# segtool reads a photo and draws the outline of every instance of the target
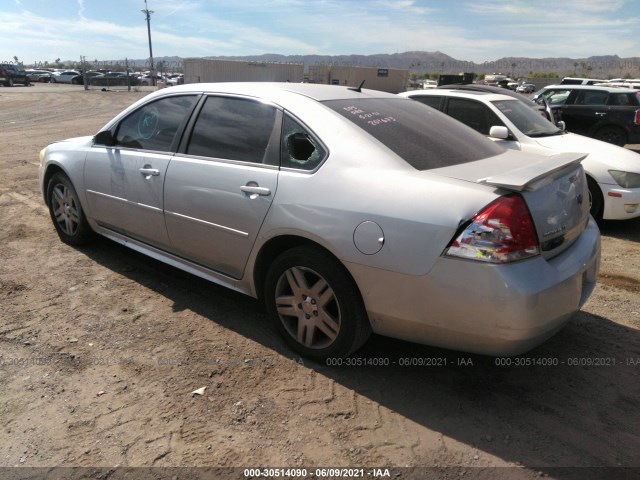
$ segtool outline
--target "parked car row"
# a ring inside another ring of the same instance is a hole
[[[38,82],[43,83],[48,82],[81,85],[86,81],[91,85],[102,86],[118,85],[145,86],[154,85],[150,74],[132,73],[105,71],[90,71],[83,73],[77,70],[58,70],[52,71],[31,69],[24,71],[11,64],[7,64],[6,72],[12,72],[11,75],[4,74],[4,63],[0,68],[0,82],[6,86],[12,86],[17,83],[27,84]],[[156,82],[163,82],[166,87],[185,83],[183,74],[171,74],[166,76],[156,75]]]
[[[532,348],[558,331],[587,300],[595,285],[600,259],[600,235],[590,212],[589,185],[583,164],[590,155],[544,146],[535,151],[506,145],[509,133],[513,143],[529,143],[549,136],[570,139],[535,110],[513,98],[490,93],[449,90],[430,90],[439,99],[435,109],[409,98],[355,87],[284,83],[220,83],[178,86],[153,92],[118,115],[95,135],[50,144],[40,154],[39,184],[60,240],[73,245],[85,244],[98,234],[181,269],[262,300],[275,327],[292,349],[306,356],[323,359],[348,355],[365,343],[371,332],[431,345],[493,355],[514,355]],[[459,111],[475,112],[474,129],[452,118]],[[470,107],[466,100],[486,99],[492,106],[483,101]]]

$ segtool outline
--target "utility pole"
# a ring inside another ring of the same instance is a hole
[[[155,13],[149,10],[147,4],[147,0],[143,0],[145,1],[145,9],[140,11],[145,14],[146,18],[147,25],[148,31],[148,38],[150,57],[150,70],[151,82],[154,87],[156,84],[156,75],[154,67],[153,55],[152,50],[151,34],[150,25],[150,18],[152,13]]]

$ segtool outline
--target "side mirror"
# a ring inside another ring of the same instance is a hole
[[[115,146],[115,139],[111,131],[107,130],[103,131],[97,133],[94,137],[93,141],[94,145]]]
[[[557,126],[561,131],[565,131],[566,129],[566,125],[564,121],[559,121],[557,122]]]
[[[490,129],[489,136],[493,138],[507,140],[510,136],[508,128],[504,126],[492,126]]]

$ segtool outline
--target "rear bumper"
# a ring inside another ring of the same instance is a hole
[[[600,261],[600,233],[592,218],[587,228],[570,248],[549,261],[539,257],[507,265],[491,265],[473,261],[441,257],[427,276],[415,277],[353,265],[349,266],[363,294],[373,331],[379,334],[440,347],[489,355],[515,355],[533,348],[557,332],[580,308],[589,297],[595,285]]]

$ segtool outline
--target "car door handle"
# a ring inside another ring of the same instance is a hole
[[[160,171],[156,169],[144,167],[139,169],[140,173],[145,176],[147,177],[154,176],[158,176],[160,175]]]
[[[605,112],[595,112],[595,115],[599,117],[603,117],[607,115],[607,113]]]
[[[241,191],[248,194],[252,195],[267,196],[271,194],[271,190],[268,188],[264,187],[260,187],[256,185],[245,185],[240,187]]]

